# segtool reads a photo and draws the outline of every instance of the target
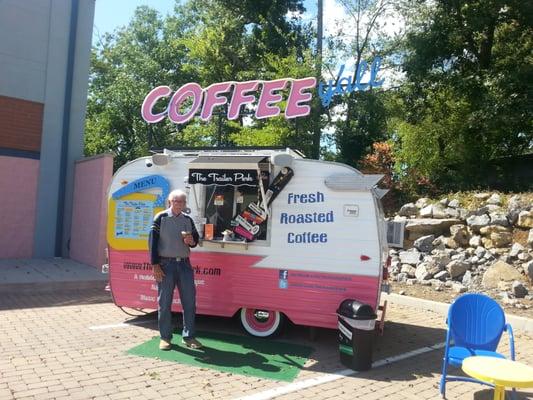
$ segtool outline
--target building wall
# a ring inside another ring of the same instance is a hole
[[[34,219],[36,204],[36,189],[39,165],[39,161],[34,159],[17,157],[0,156],[0,201],[2,205],[0,209],[0,258],[30,258],[33,252],[35,219]]]
[[[107,205],[107,191],[113,175],[113,155],[103,155],[80,160],[76,163],[72,218],[72,224],[70,246],[70,258],[75,260],[98,268],[105,263],[106,233]]]
[[[37,177],[31,194],[28,187],[23,194],[33,196],[34,207],[26,213],[26,218],[32,220],[34,227],[32,257],[67,256],[74,181],[74,163],[83,156],[83,134],[87,93],[91,40],[94,11],[94,0],[1,0],[0,5],[0,98],[0,155],[4,157],[29,159],[32,165],[37,164]],[[0,186],[0,193],[12,204],[18,202],[19,196],[9,187]],[[8,182],[14,177],[0,168],[0,182]],[[26,165],[22,160],[11,160],[12,165]],[[2,221],[2,228],[13,229],[7,222]]]

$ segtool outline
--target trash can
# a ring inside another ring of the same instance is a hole
[[[345,366],[358,371],[370,370],[372,363],[372,349],[376,316],[374,309],[370,305],[361,303],[356,300],[348,299],[342,302],[337,310],[338,320],[338,332],[340,360]]]

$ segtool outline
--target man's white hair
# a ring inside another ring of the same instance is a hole
[[[176,190],[171,191],[168,196],[168,201],[172,200],[174,198],[181,198],[185,200],[187,199],[187,195],[184,191],[180,189],[176,189]]]

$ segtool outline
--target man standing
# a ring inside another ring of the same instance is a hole
[[[183,322],[182,341],[188,348],[197,349],[202,347],[201,343],[194,338],[195,333],[196,291],[194,283],[194,274],[189,259],[190,249],[198,244],[199,235],[191,218],[181,212],[186,207],[186,193],[180,190],[174,190],[168,195],[169,208],[157,214],[154,218],[149,237],[150,256],[154,277],[158,284],[158,324],[161,338],[159,348],[165,350],[171,350],[172,326],[172,320],[171,307],[175,285],[178,287],[183,313]]]

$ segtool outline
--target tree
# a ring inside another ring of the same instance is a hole
[[[412,21],[406,38],[403,65],[407,80],[400,93],[404,116],[397,124],[399,162],[397,169],[403,171],[404,179],[428,178],[444,190],[483,185],[488,163],[496,158],[521,154],[530,149],[533,142],[533,109],[531,105],[533,89],[533,61],[531,57],[533,50],[532,7],[526,2],[507,0],[474,1],[441,0],[423,3],[420,19]]]
[[[188,67],[199,72],[201,83],[206,86],[214,82],[235,81],[244,81],[256,79],[270,80],[285,77],[303,77],[313,75],[310,60],[309,45],[311,37],[309,27],[302,26],[297,17],[287,18],[288,13],[300,13],[304,11],[301,1],[291,0],[257,1],[210,0],[203,2],[190,2],[185,9],[190,18],[201,22],[185,35],[184,42],[193,61]],[[217,144],[224,146],[260,143],[268,143],[272,145],[290,145],[291,130],[299,129],[306,136],[307,127],[302,129],[303,123],[279,120],[249,121],[245,127],[245,116],[240,117],[236,124],[223,118],[228,109],[223,107],[218,110],[221,116],[217,121]],[[308,142],[304,139],[297,143],[299,149],[306,151]],[[265,137],[272,133],[273,137]],[[252,138],[260,141],[255,143]]]
[[[156,125],[148,125],[141,119],[140,108],[145,95],[154,87],[162,83],[178,86],[194,78],[191,74],[182,72],[183,66],[187,61],[185,47],[175,40],[186,27],[186,21],[163,21],[156,11],[146,7],[138,7],[132,20],[127,27],[120,29],[114,34],[106,35],[103,40],[92,52],[86,124],[85,147],[86,155],[112,151],[115,155],[115,168],[134,158],[148,154],[150,147],[176,146],[181,140],[174,135],[175,128],[167,122]]]
[[[310,28],[302,25],[297,15],[303,8],[301,0],[253,1],[207,0],[202,2],[188,1],[182,5],[177,1],[174,15],[162,18],[153,10],[147,7],[139,7],[128,25],[103,39],[93,50],[87,115],[85,151],[87,155],[110,151],[115,153],[115,167],[119,166],[129,160],[147,154],[151,147],[167,147],[201,145],[226,146],[244,142],[244,136],[258,130],[266,134],[278,132],[270,141],[277,145],[295,143],[293,130],[304,132],[310,130],[303,121],[257,121],[246,126],[242,117],[235,123],[223,118],[227,110],[220,106],[213,119],[206,123],[194,119],[186,125],[173,125],[167,120],[151,126],[141,119],[140,108],[145,95],[156,86],[167,85],[175,90],[184,84],[193,81],[205,87],[218,82],[257,79],[269,80],[287,76],[286,72],[295,72],[294,77],[309,76],[309,56]],[[155,107],[160,112],[165,109],[166,103],[160,100]],[[292,18],[287,18],[288,12],[294,13]],[[306,140],[300,142],[305,146]]]
[[[340,0],[346,15],[344,23],[339,23],[340,28],[336,35],[330,42],[330,50],[334,55],[330,60],[330,69],[333,61],[338,66],[340,59],[347,65],[351,72],[351,86],[355,85],[357,80],[356,72],[366,61],[370,62],[377,57],[385,58],[395,51],[394,45],[400,32],[387,33],[387,26],[395,12],[395,3],[388,0]],[[385,98],[389,95],[381,91],[371,89],[366,91],[353,91],[348,94],[335,99],[331,107],[333,111],[331,115],[333,135],[332,139],[337,151],[336,159],[341,162],[356,166],[361,159],[372,150],[372,143],[384,140],[388,137],[387,122],[387,110],[385,106]],[[337,83],[340,78],[332,72],[332,82]]]

